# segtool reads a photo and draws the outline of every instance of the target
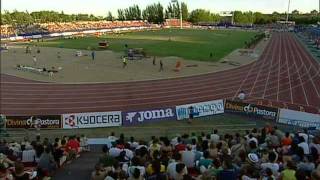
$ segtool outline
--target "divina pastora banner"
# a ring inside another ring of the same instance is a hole
[[[139,124],[146,122],[152,122],[164,120],[175,120],[177,119],[176,115],[175,108],[171,107],[167,108],[162,108],[145,110],[137,111],[123,112],[122,117],[123,115],[123,125],[127,126]]]
[[[63,123],[63,127],[64,129],[85,128],[91,128],[106,127],[121,126],[122,122],[122,120],[121,111],[115,111],[111,112],[101,112],[85,113],[81,113],[63,114],[62,117]]]
[[[177,106],[176,107],[177,118],[178,120],[187,119],[189,118],[190,112],[189,113],[191,106],[193,109],[193,116],[194,118],[199,117],[212,115],[224,113],[224,102],[221,98],[221,100],[217,100],[204,102],[190,104]]]
[[[278,109],[276,108],[269,107],[252,104],[242,102],[227,100],[225,102],[225,112],[228,113],[232,113],[244,115],[252,116],[276,121],[278,116]]]
[[[49,116],[7,116],[6,119],[6,127],[9,128],[23,128],[27,129],[30,128],[45,128],[52,129],[61,128],[61,116],[57,115],[51,115],[53,116],[47,115]]]

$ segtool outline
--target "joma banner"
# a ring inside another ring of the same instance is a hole
[[[175,111],[175,108],[170,107],[168,108],[162,108],[146,110],[136,111],[127,112],[123,112],[122,117],[123,115],[123,125],[127,126],[131,125],[135,125],[140,123],[149,122],[153,122],[163,120],[175,120],[177,119]]]
[[[121,113],[121,111],[115,111],[111,112],[103,112],[83,113],[79,113],[65,114],[62,116],[63,120],[63,127],[64,129],[83,128],[93,128],[104,127],[121,126],[122,122]]]
[[[6,128],[47,128],[51,129],[61,128],[61,116],[57,115],[53,115],[51,116],[7,116],[6,119]]]
[[[277,120],[278,113],[278,109],[276,108],[269,107],[252,104],[242,102],[227,100],[225,102],[225,112],[228,113],[232,113],[251,116],[267,119],[272,120]]]

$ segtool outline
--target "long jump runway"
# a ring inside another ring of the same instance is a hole
[[[246,93],[248,97],[247,101],[255,103],[278,107],[282,107],[316,113],[320,113],[320,65],[304,48],[296,38],[291,33],[275,33],[267,46],[258,61],[235,69],[214,73],[189,77],[161,80],[119,83],[91,84],[65,84],[45,83],[28,80],[7,75],[1,74],[1,105],[0,113],[7,115],[59,115],[65,113],[136,110],[149,108],[168,107],[183,104],[226,98],[235,98],[241,89]]]

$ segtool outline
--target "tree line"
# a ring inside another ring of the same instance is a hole
[[[9,24],[13,25],[17,24],[22,25],[26,25],[34,23],[61,22],[86,21],[109,20],[107,21],[121,20],[119,21],[128,20],[146,20],[151,23],[155,23],[159,24],[164,22],[166,18],[167,20],[172,18],[179,19],[180,15],[182,11],[182,17],[184,21],[188,21],[192,23],[215,23],[229,21],[231,17],[225,17],[204,9],[196,9],[190,12],[188,11],[188,7],[186,3],[180,3],[178,1],[171,3],[165,7],[159,3],[150,4],[143,10],[137,5],[133,5],[127,8],[117,10],[117,15],[114,15],[109,11],[105,17],[101,16],[95,16],[92,14],[65,14],[64,12],[46,11],[28,12],[12,11],[14,12],[5,11],[1,15],[1,24]],[[275,12],[271,14],[263,14],[259,12],[248,12],[234,11],[232,19],[235,24],[247,25],[258,24],[265,24],[287,19],[286,18],[286,13],[281,13]],[[314,10],[309,13],[305,13],[303,14],[296,10],[293,10],[289,17],[289,21],[294,21],[298,24],[310,24],[320,22],[320,13]]]

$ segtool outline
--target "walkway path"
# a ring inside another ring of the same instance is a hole
[[[88,152],[86,153],[82,153],[80,158],[67,165],[61,169],[57,171],[53,179],[58,180],[73,179],[82,180],[86,180],[90,179],[90,177],[91,173],[94,168],[95,165],[98,161],[99,156],[101,155],[100,153],[92,152]]]

